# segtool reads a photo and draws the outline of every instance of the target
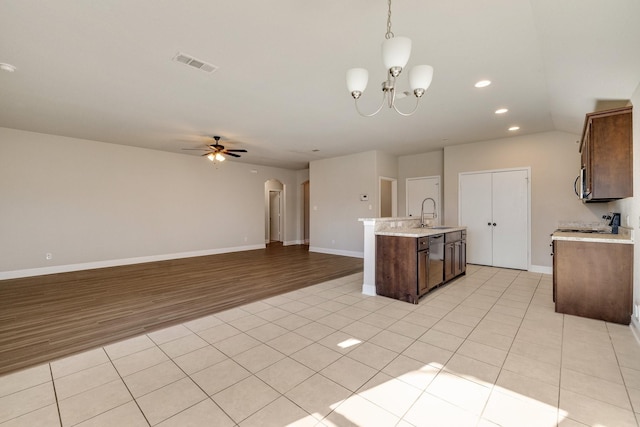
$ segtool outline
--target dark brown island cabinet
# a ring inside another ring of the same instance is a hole
[[[375,270],[376,294],[412,303],[417,304],[420,297],[436,287],[466,273],[466,231],[455,231],[434,236],[414,237],[376,235],[376,266]]]
[[[628,244],[557,240],[553,240],[553,293],[556,312],[602,320],[626,325],[630,323],[632,314],[633,256],[633,244]]]
[[[445,240],[444,273],[444,281],[446,282],[466,272],[466,231],[458,231],[445,234]]]

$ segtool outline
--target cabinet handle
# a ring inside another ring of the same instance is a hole
[[[489,221],[488,226],[491,226],[491,222],[490,223]]]
[[[491,224],[494,226],[496,226],[496,223]]]

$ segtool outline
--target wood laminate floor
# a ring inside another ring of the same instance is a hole
[[[0,281],[0,375],[53,360],[79,352],[221,311],[244,304],[362,271],[363,259],[308,252],[308,246],[271,244],[264,249],[107,268]]]

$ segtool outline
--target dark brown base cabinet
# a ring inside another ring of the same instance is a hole
[[[412,303],[417,303],[421,292],[426,292],[428,276],[428,238],[399,237],[395,236],[376,236],[376,294]],[[421,245],[423,249],[419,250]]]
[[[429,237],[419,237],[421,238],[378,235],[376,239],[376,271],[375,276],[376,294],[416,304],[418,303],[419,298],[438,285],[466,272],[466,243],[461,240],[452,241],[451,245],[453,249],[452,258],[447,268],[447,248],[445,244],[444,263],[444,273],[442,269],[443,262],[433,263],[430,269],[429,248]],[[434,279],[433,274],[441,276]],[[437,283],[430,287],[429,283]],[[455,275],[447,274],[454,271]]]
[[[633,245],[625,244],[554,240],[553,277],[555,308],[556,312],[602,320],[626,325],[630,323],[632,312],[633,256]]]
[[[454,232],[445,234],[444,276],[444,281],[446,282],[466,272],[466,232]]]

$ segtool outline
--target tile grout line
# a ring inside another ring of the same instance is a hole
[[[51,363],[48,363],[49,371],[51,378],[52,385],[56,407],[57,409],[58,419],[60,423],[60,426],[63,426],[63,422],[62,422],[60,406],[57,393],[56,385],[54,379],[52,370]]]
[[[128,385],[124,379],[120,372],[114,364],[113,360],[109,354],[103,346],[102,348],[106,355],[114,370],[115,370],[130,396],[131,396],[132,400],[136,405],[142,415],[149,426],[152,426],[146,415],[140,406],[137,400],[133,395]],[[117,407],[119,407],[124,405],[129,402],[127,402]],[[145,335],[143,335],[150,339],[146,333]],[[93,418],[101,414],[96,414]],[[151,340],[154,344],[155,346],[155,341]],[[142,371],[136,371],[141,372]],[[116,408],[111,408],[114,409]]]

